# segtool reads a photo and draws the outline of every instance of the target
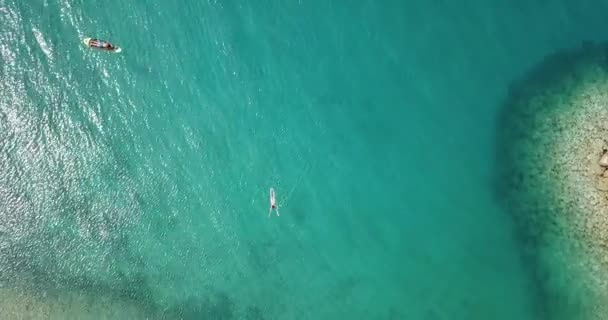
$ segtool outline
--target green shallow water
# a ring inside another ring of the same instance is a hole
[[[509,216],[498,208],[492,191],[495,118],[510,81],[552,50],[606,37],[603,25],[604,2],[576,6],[565,1],[535,5],[524,1],[470,1],[463,3],[408,1],[369,1],[203,2],[183,4],[134,1],[0,1],[0,65],[2,72],[0,103],[0,215],[0,267],[3,284],[45,294],[49,291],[92,296],[110,296],[164,312],[167,317],[195,319],[202,318],[332,319],[338,317],[372,319],[535,319],[544,306],[528,264],[522,260]],[[81,37],[102,37],[124,48],[121,54],[93,51],[80,45]],[[268,188],[276,188],[282,216],[268,219]]]

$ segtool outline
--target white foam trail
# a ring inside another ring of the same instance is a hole
[[[46,41],[44,36],[41,31],[39,31],[36,27],[32,28],[32,31],[40,47],[44,53],[51,62],[53,62],[53,52],[51,47]]]

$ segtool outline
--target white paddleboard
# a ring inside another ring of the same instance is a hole
[[[93,47],[90,46],[89,43],[92,38],[88,37],[86,39],[85,37],[82,41],[84,45],[90,48],[106,51],[110,52],[119,53],[122,51],[122,48],[121,48],[117,46],[116,45],[114,50],[107,50],[99,48]]]

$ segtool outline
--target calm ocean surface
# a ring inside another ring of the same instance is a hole
[[[606,1],[473,1],[352,1],[290,0],[284,1],[0,0],[0,286],[54,304],[68,303],[65,297],[82,296],[98,303],[120,299],[125,305],[159,312],[169,319],[532,319],[543,306],[526,261],[522,260],[511,220],[496,204],[491,186],[495,153],[495,119],[510,82],[548,53],[589,40],[607,40]],[[81,45],[84,37],[104,38],[124,48],[120,54],[92,50]],[[281,216],[268,218],[268,188],[276,188]]]

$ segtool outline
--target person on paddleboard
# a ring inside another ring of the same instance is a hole
[[[98,47],[99,48],[109,50],[114,50],[115,48],[113,45],[108,42],[102,41],[96,39],[92,39],[90,42],[90,46]]]
[[[277,205],[276,200],[275,192],[273,188],[270,188],[270,207],[268,215],[268,217],[271,217],[271,213],[274,209],[278,217],[279,216],[279,210]]]

